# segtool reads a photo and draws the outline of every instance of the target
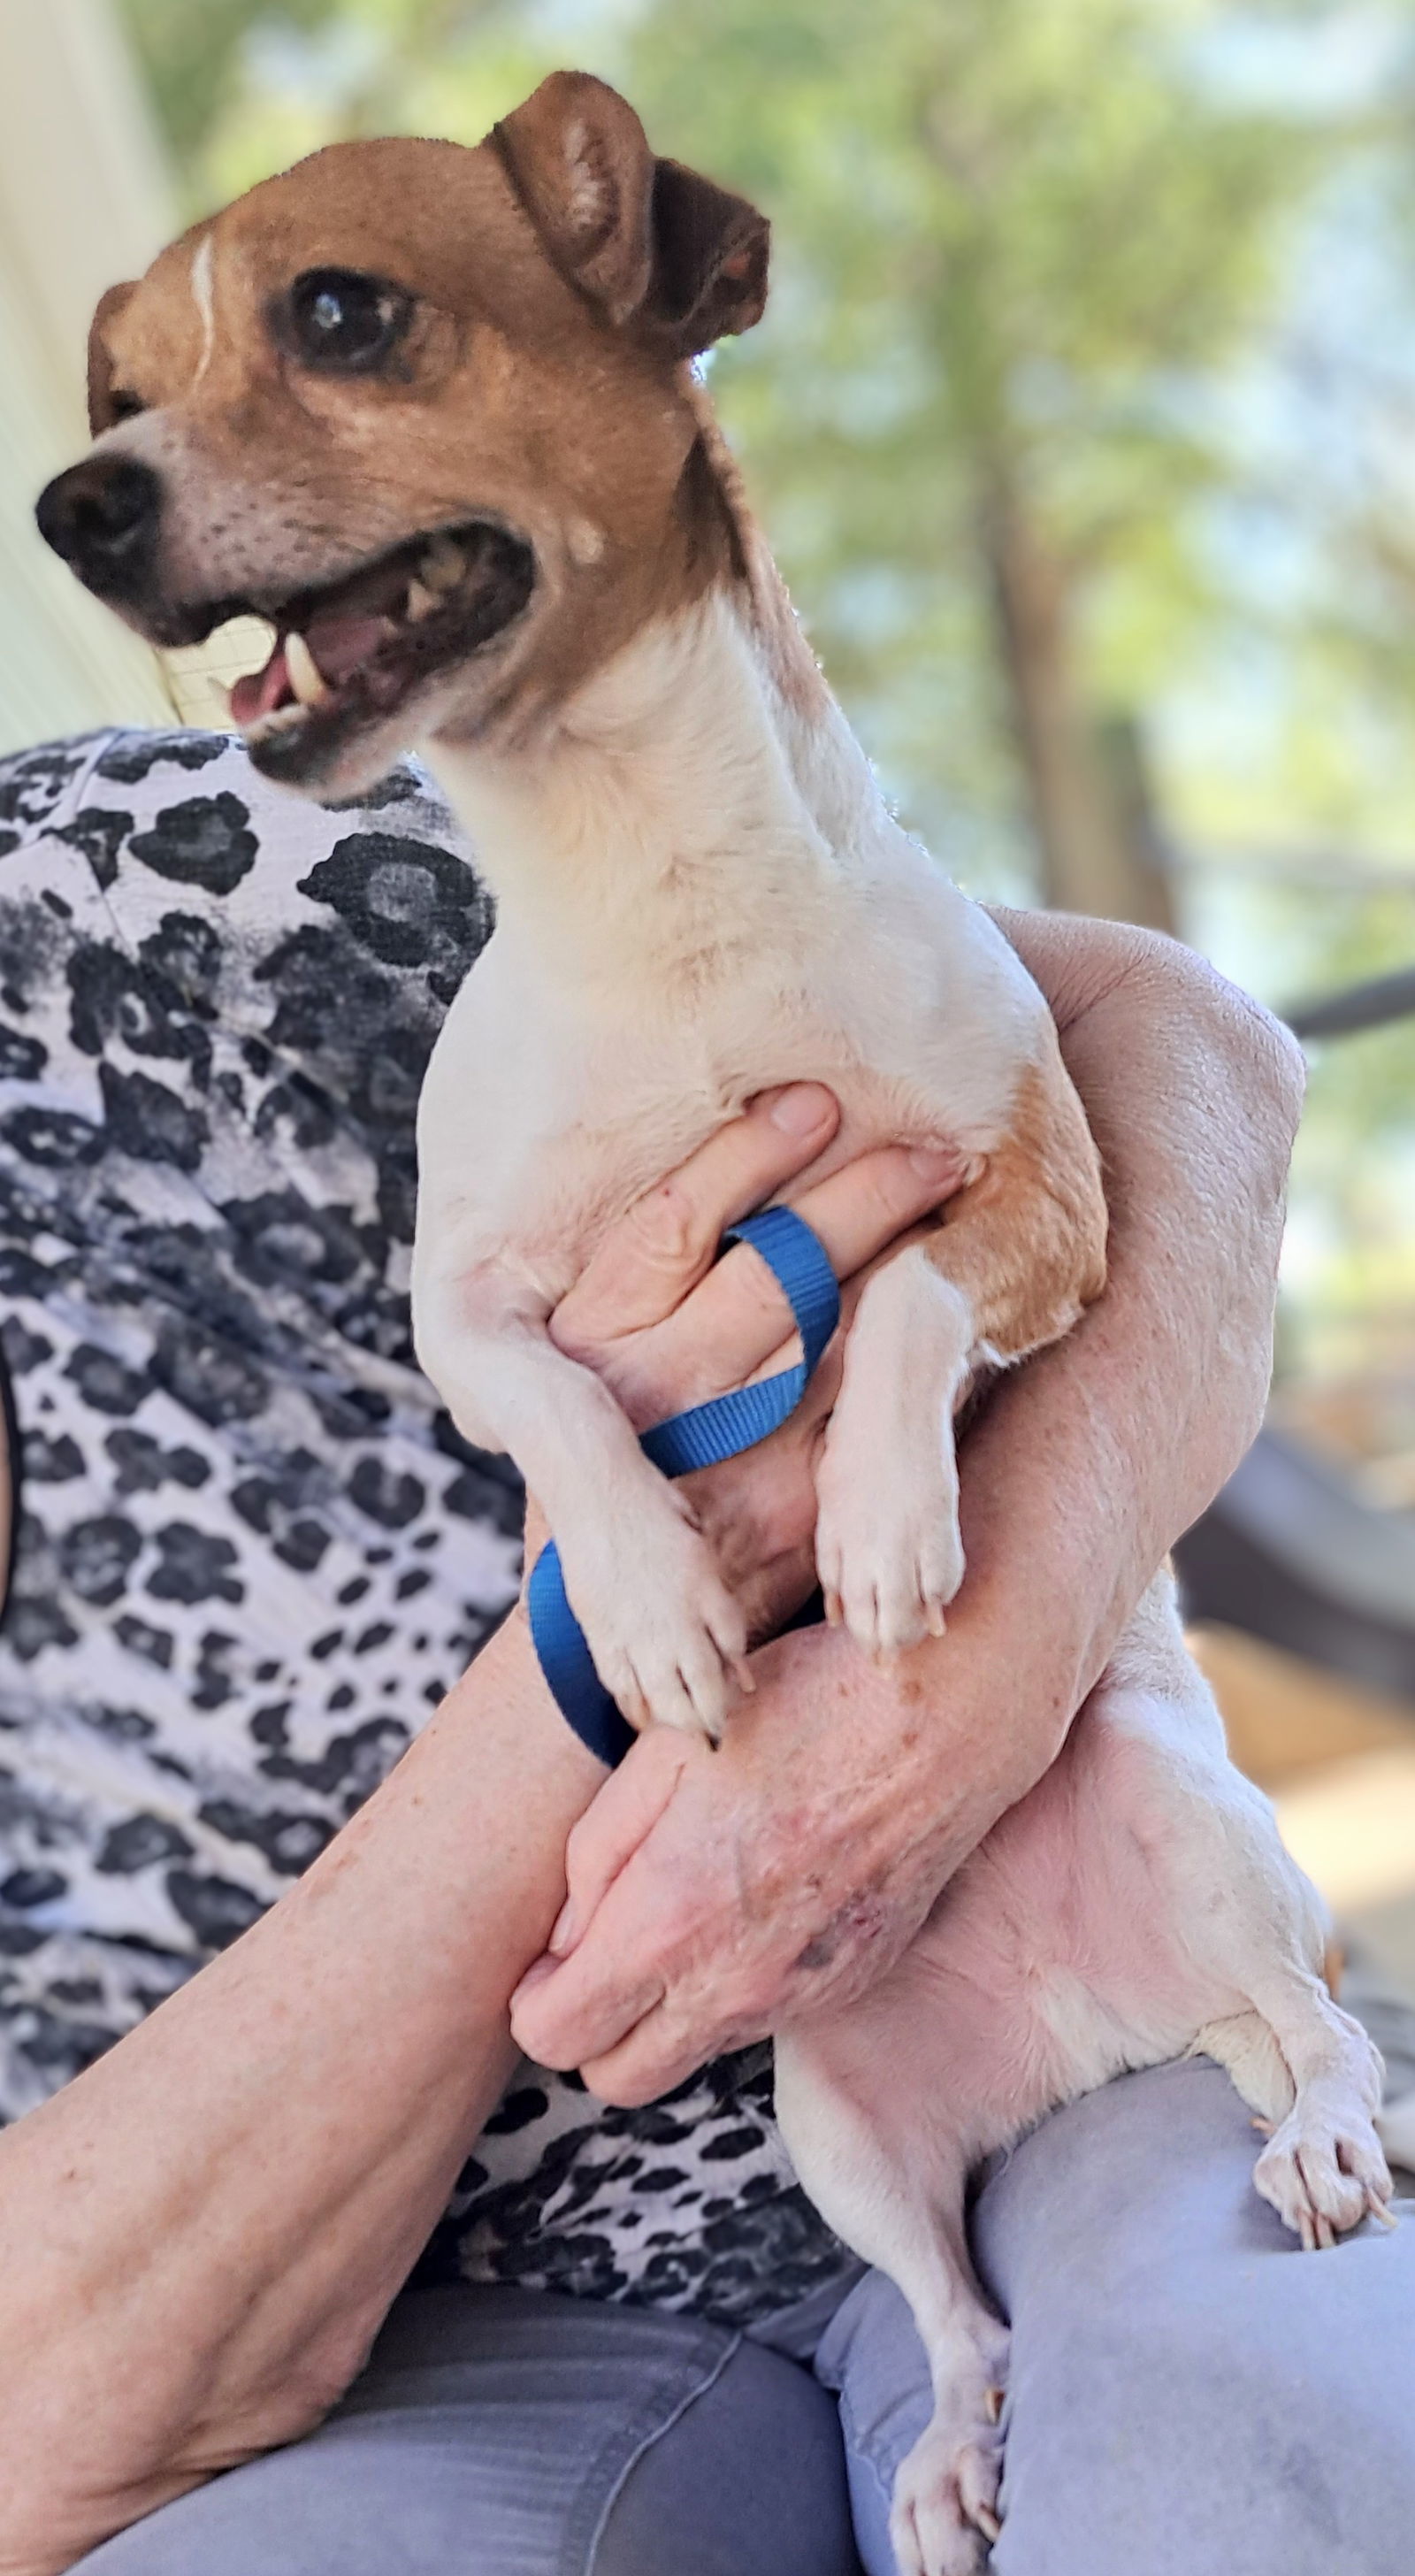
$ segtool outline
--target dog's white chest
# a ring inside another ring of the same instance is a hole
[[[1017,1071],[1019,1026],[1037,997],[989,922],[921,861],[918,887],[842,892],[839,920],[790,928],[757,958],[737,958],[730,974],[699,984],[682,976],[663,989],[627,976],[616,990],[549,977],[520,942],[495,935],[454,1003],[424,1085],[418,1130],[423,1220],[433,1216],[442,1256],[462,1265],[505,1254],[552,1299],[575,1277],[593,1243],[627,1206],[762,1089],[803,1078],[827,1083],[841,1103],[842,1121],[821,1170],[888,1139],[949,1138],[966,1152],[987,1151],[1005,1124]]]

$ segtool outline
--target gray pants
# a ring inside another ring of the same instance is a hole
[[[981,2277],[1013,2325],[1003,2536],[992,2556],[993,2576],[1409,2576],[1415,2549],[1415,2205],[1394,2237],[1368,2228],[1333,2252],[1303,2257],[1250,2188],[1254,2135],[1225,2075],[1193,2062],[1125,2079],[1052,2119],[1015,2151],[978,2197],[972,2236]],[[164,2509],[81,2561],[86,2576],[860,2576],[895,2576],[885,2527],[893,2471],[931,2407],[922,2352],[898,2294],[871,2274],[821,2318],[788,2320],[771,2347],[695,2320],[500,2289],[409,2293],[396,2306],[364,2376],[321,2431]]]

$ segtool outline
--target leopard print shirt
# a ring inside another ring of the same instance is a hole
[[[426,778],[405,769],[352,808],[322,810],[267,787],[227,735],[116,732],[47,747],[0,763],[0,1324],[18,1490],[12,1574],[0,1646],[0,2116],[17,2117],[72,2076],[259,1916],[373,1790],[514,1598],[521,1496],[509,1467],[463,1445],[412,1359],[408,1306],[416,1091],[442,1015],[491,928],[487,894]],[[466,2165],[421,2273],[695,2309],[739,2325],[774,2314],[840,2275],[845,2260],[786,2169],[770,2115],[769,2068],[762,2053],[721,2062],[649,2109],[602,2109],[575,2080],[524,2065]]]

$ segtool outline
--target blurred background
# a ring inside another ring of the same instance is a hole
[[[971,892],[1113,914],[1173,930],[1294,1021],[1310,1047],[1312,1090],[1296,1163],[1271,1424],[1252,1460],[1183,1553],[1191,1602],[1239,1756],[1278,1794],[1290,1838],[1364,1942],[1415,1993],[1415,181],[1415,0],[712,0],[13,0],[0,0],[0,748],[111,720],[222,722],[216,678],[244,666],[237,644],[161,667],[85,601],[31,533],[33,494],[81,445],[80,362],[99,289],[139,270],[170,232],[301,153],[341,136],[407,130],[474,140],[556,63],[591,67],[630,91],[657,144],[754,196],[775,223],[775,290],[764,326],[714,361],[713,388],[816,646],[904,814]]]

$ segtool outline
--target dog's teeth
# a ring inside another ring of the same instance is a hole
[[[443,534],[435,539],[425,552],[419,568],[421,580],[430,590],[439,593],[449,592],[459,586],[467,571],[466,559],[462,550],[450,536]]]
[[[306,718],[306,708],[295,702],[269,712],[249,728],[251,738],[289,730],[302,724]]]
[[[285,638],[284,652],[286,668],[291,686],[302,707],[317,708],[331,700],[335,693],[324,680],[308,643],[299,631],[291,631]]]
[[[415,577],[409,584],[405,614],[408,622],[419,623],[438,613],[444,603],[434,590],[428,588]]]

